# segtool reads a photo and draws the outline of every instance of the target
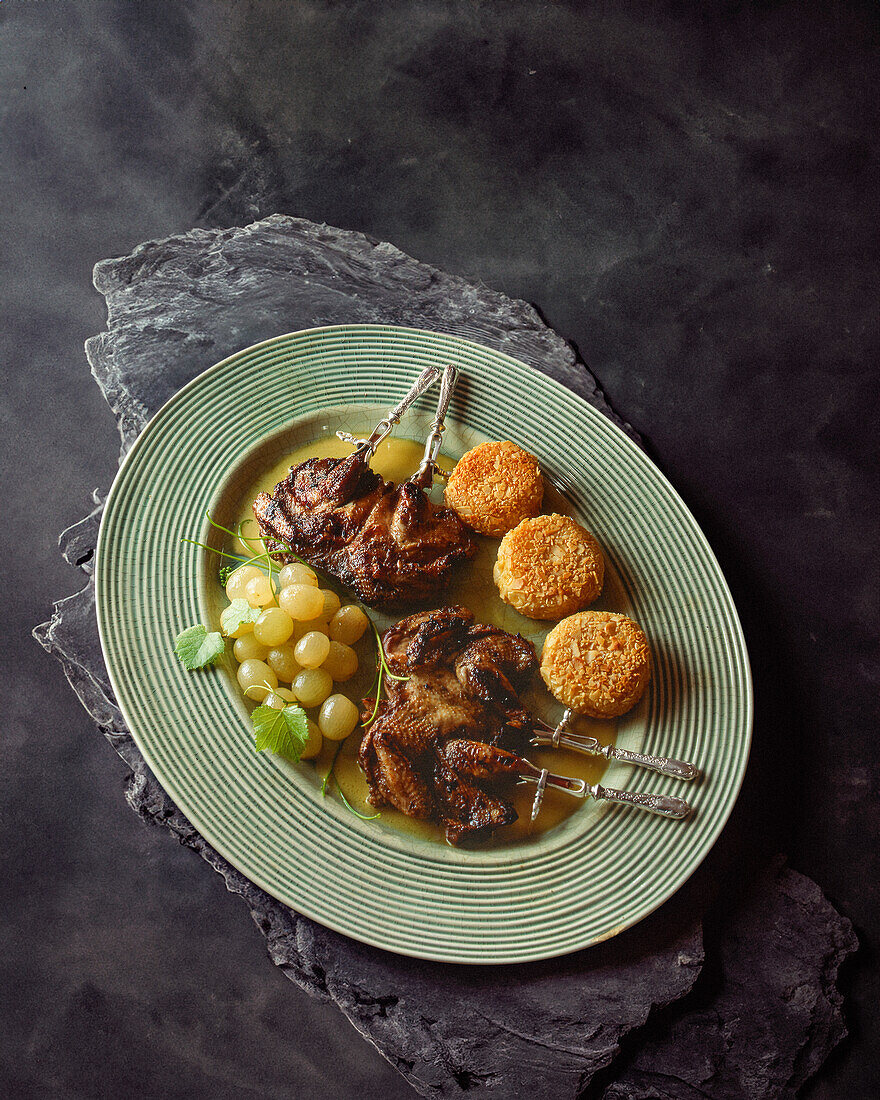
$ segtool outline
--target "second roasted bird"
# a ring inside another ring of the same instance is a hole
[[[538,663],[531,643],[494,626],[476,623],[471,611],[455,606],[408,616],[385,633],[383,643],[390,672],[405,679],[390,681],[372,722],[373,700],[365,700],[364,723],[368,725],[359,752],[359,763],[367,779],[373,806],[391,805],[409,817],[438,821],[453,844],[470,835],[482,835],[517,819],[511,802],[493,789],[504,776],[497,770],[491,775],[476,774],[470,758],[480,750],[474,741],[521,751],[531,735],[534,724],[518,697]]]

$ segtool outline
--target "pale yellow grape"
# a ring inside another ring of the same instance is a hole
[[[266,660],[269,651],[266,646],[258,642],[254,636],[253,631],[234,640],[233,653],[236,659],[240,663],[251,658]]]
[[[245,589],[248,602],[253,607],[265,607],[275,602],[274,584],[269,577],[262,573],[259,574],[248,581]]]
[[[243,565],[230,574],[226,583],[225,590],[230,601],[237,598],[246,598],[246,587],[248,582],[258,576],[262,575],[261,570],[254,566],[248,565]]]
[[[301,760],[309,759],[313,759],[319,755],[321,751],[323,742],[323,737],[320,728],[311,718],[308,722],[308,739],[300,757]]]
[[[332,741],[342,741],[351,734],[359,720],[359,714],[358,709],[352,701],[342,694],[332,694],[322,704],[319,714],[318,723],[323,736]]]
[[[324,606],[324,597],[318,588],[305,584],[295,584],[284,587],[279,594],[278,600],[279,606],[287,612],[294,620],[307,621],[315,619],[320,616]]]
[[[301,671],[301,667],[295,658],[293,644],[288,642],[269,650],[265,658],[269,666],[276,674],[280,681],[291,683],[297,674]]]
[[[332,616],[329,626],[329,634],[332,640],[351,646],[361,638],[370,622],[367,616],[357,605],[344,605]]]
[[[239,665],[237,676],[238,681],[242,689],[247,693],[249,688],[261,686],[273,691],[278,685],[278,679],[274,671],[264,661],[254,658],[249,658]],[[250,698],[254,697],[251,693]]]
[[[303,637],[308,633],[314,631],[326,634],[328,629],[327,624],[321,620],[299,621],[294,620],[294,629],[289,642],[294,645]]]
[[[306,707],[314,707],[323,702],[331,692],[333,684],[331,675],[324,670],[319,668],[317,669],[305,669],[298,674],[292,685],[293,690],[301,704]]]
[[[276,692],[269,692],[263,700],[263,704],[277,710],[283,710],[286,704],[285,700]]]
[[[340,608],[340,599],[336,593],[330,590],[320,590],[324,598],[324,605],[321,613],[319,617],[328,622],[332,617]]]
[[[280,570],[279,579],[280,587],[284,588],[296,584],[303,584],[318,588],[319,582],[316,573],[309,567],[297,561],[286,565]]]
[[[286,611],[278,607],[274,607],[264,610],[254,625],[254,635],[258,642],[271,647],[282,644],[290,639],[293,629],[293,620]]]
[[[275,688],[274,694],[280,697],[285,703],[285,705],[293,704],[297,702],[297,698],[293,691],[282,687]]]
[[[235,629],[228,634],[228,636],[236,640],[252,636],[254,626],[253,622],[243,621]]]
[[[334,681],[343,682],[351,678],[358,671],[358,656],[352,648],[339,642],[331,640],[329,644],[329,652],[321,667],[330,673]]]
[[[313,630],[303,636],[296,644],[294,651],[296,661],[305,669],[317,669],[324,663],[330,651],[331,642],[325,633]]]

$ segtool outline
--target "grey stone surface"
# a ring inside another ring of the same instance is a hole
[[[451,968],[402,959],[360,945],[301,918],[256,889],[213,851],[172,804],[147,769],[113,702],[98,645],[92,585],[57,606],[52,621],[36,630],[42,644],[61,659],[67,676],[90,713],[131,769],[127,798],[144,820],[162,823],[224,875],[228,888],[245,899],[277,965],[310,994],[336,1003],[354,1024],[425,1095],[578,1096],[616,1056],[622,1039],[645,1024],[653,1010],[671,1005],[687,994],[700,971],[703,954],[697,910],[668,907],[628,935],[563,960],[514,968]],[[108,298],[108,332],[87,343],[92,369],[119,421],[124,451],[155,410],[177,389],[210,363],[260,338],[318,324],[371,320],[439,329],[489,343],[557,377],[609,413],[588,371],[528,306],[445,275],[368,238],[291,218],[274,217],[247,229],[192,233],[140,246],[131,256],[97,265],[96,284]],[[853,948],[845,922],[816,898],[799,923],[779,915],[779,934],[790,939],[802,1012],[766,1014],[761,1046],[729,1041],[733,1011],[756,1013],[759,999],[786,997],[791,970],[778,953],[760,957],[774,964],[757,985],[748,983],[754,961],[745,962],[735,921],[717,956],[732,973],[744,973],[737,996],[717,999],[700,1018],[702,1048],[711,1053],[720,1090],[703,1095],[774,1096],[769,1088],[807,1077],[844,1033],[832,981],[840,958]],[[101,506],[63,536],[64,555],[88,570]],[[648,1054],[648,1070],[633,1062],[614,1088],[636,1088],[654,1063]],[[777,1052],[783,1069],[769,1074],[748,1065]],[[770,882],[757,896],[756,908],[780,909]],[[752,1092],[725,1093],[726,1081],[750,1080]]]
[[[119,422],[124,451],[151,416],[179,388],[206,367],[251,344],[291,331],[333,324],[389,324],[428,329],[460,336],[492,347],[532,365],[577,392],[637,439],[636,433],[611,410],[592,376],[568,344],[542,321],[533,307],[415,260],[387,242],[378,242],[365,235],[275,214],[249,226],[224,230],[201,230],[140,245],[130,255],[96,264],[93,281],[108,303],[108,331],[87,341],[87,354],[94,375]]]
[[[814,882],[777,861],[766,869],[735,913],[726,920],[701,984],[660,1035],[638,1047],[633,1056],[617,1069],[614,1083],[601,1093],[602,1100],[692,1100],[706,1096],[745,1100],[768,1097],[791,1100],[846,1033],[840,1013],[842,999],[835,985],[840,964],[859,945],[849,921],[839,915]]]

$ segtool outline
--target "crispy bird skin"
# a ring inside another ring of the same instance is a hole
[[[475,555],[476,543],[472,532],[451,509],[435,505],[412,479],[397,485],[385,481],[369,467],[364,451],[342,459],[312,458],[292,468],[287,477],[276,485],[272,494],[260,493],[253,505],[254,516],[273,556],[281,561],[306,560],[352,589],[363,602],[372,607],[395,608],[407,603],[428,601],[442,590],[453,567]]]
[[[534,648],[528,641],[492,626],[474,623],[473,614],[465,608],[454,606],[408,616],[385,633],[383,643],[390,671],[408,680],[389,680],[375,720],[368,726],[359,751],[359,762],[368,782],[373,806],[391,805],[408,816],[440,822],[451,844],[470,836],[479,836],[516,820],[516,812],[510,802],[490,788],[512,773],[485,763],[482,772],[478,766],[480,752],[487,744],[520,747],[531,733],[532,721],[517,697],[537,665]],[[375,700],[364,700],[364,722],[372,713]]]
[[[489,744],[463,739],[455,739],[445,743],[444,752],[446,760],[453,769],[461,775],[486,782],[505,778],[516,777],[522,774],[524,762],[522,758],[516,754]]]

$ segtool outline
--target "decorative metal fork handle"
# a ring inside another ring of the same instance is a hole
[[[520,776],[520,782],[534,783],[537,787],[531,815],[532,822],[537,817],[545,789],[549,787],[561,790],[575,797],[585,798],[590,797],[611,802],[632,805],[658,815],[673,819],[685,819],[691,812],[691,806],[682,799],[676,797],[625,791],[588,784],[585,780],[566,777],[529,765],[528,770],[524,769]]]
[[[699,777],[700,771],[694,764],[669,758],[639,753],[602,744],[594,737],[571,732],[568,727],[573,717],[573,712],[566,710],[560,723],[552,733],[536,732],[531,743],[536,747],[565,747],[584,754],[602,756],[609,760],[617,760],[636,765],[655,772],[685,781],[691,781]]]
[[[422,371],[405,397],[380,420],[376,427],[367,439],[359,439],[347,432],[337,431],[336,436],[342,440],[355,446],[357,450],[365,450],[371,455],[375,452],[380,443],[389,435],[404,413],[422,394],[434,384],[440,373],[440,368],[436,366],[429,366]]]
[[[443,371],[440,394],[436,414],[431,426],[431,432],[427,440],[423,458],[418,469],[410,480],[416,485],[423,489],[431,487],[436,467],[436,461],[440,448],[445,427],[445,420],[459,372],[451,363]]]

